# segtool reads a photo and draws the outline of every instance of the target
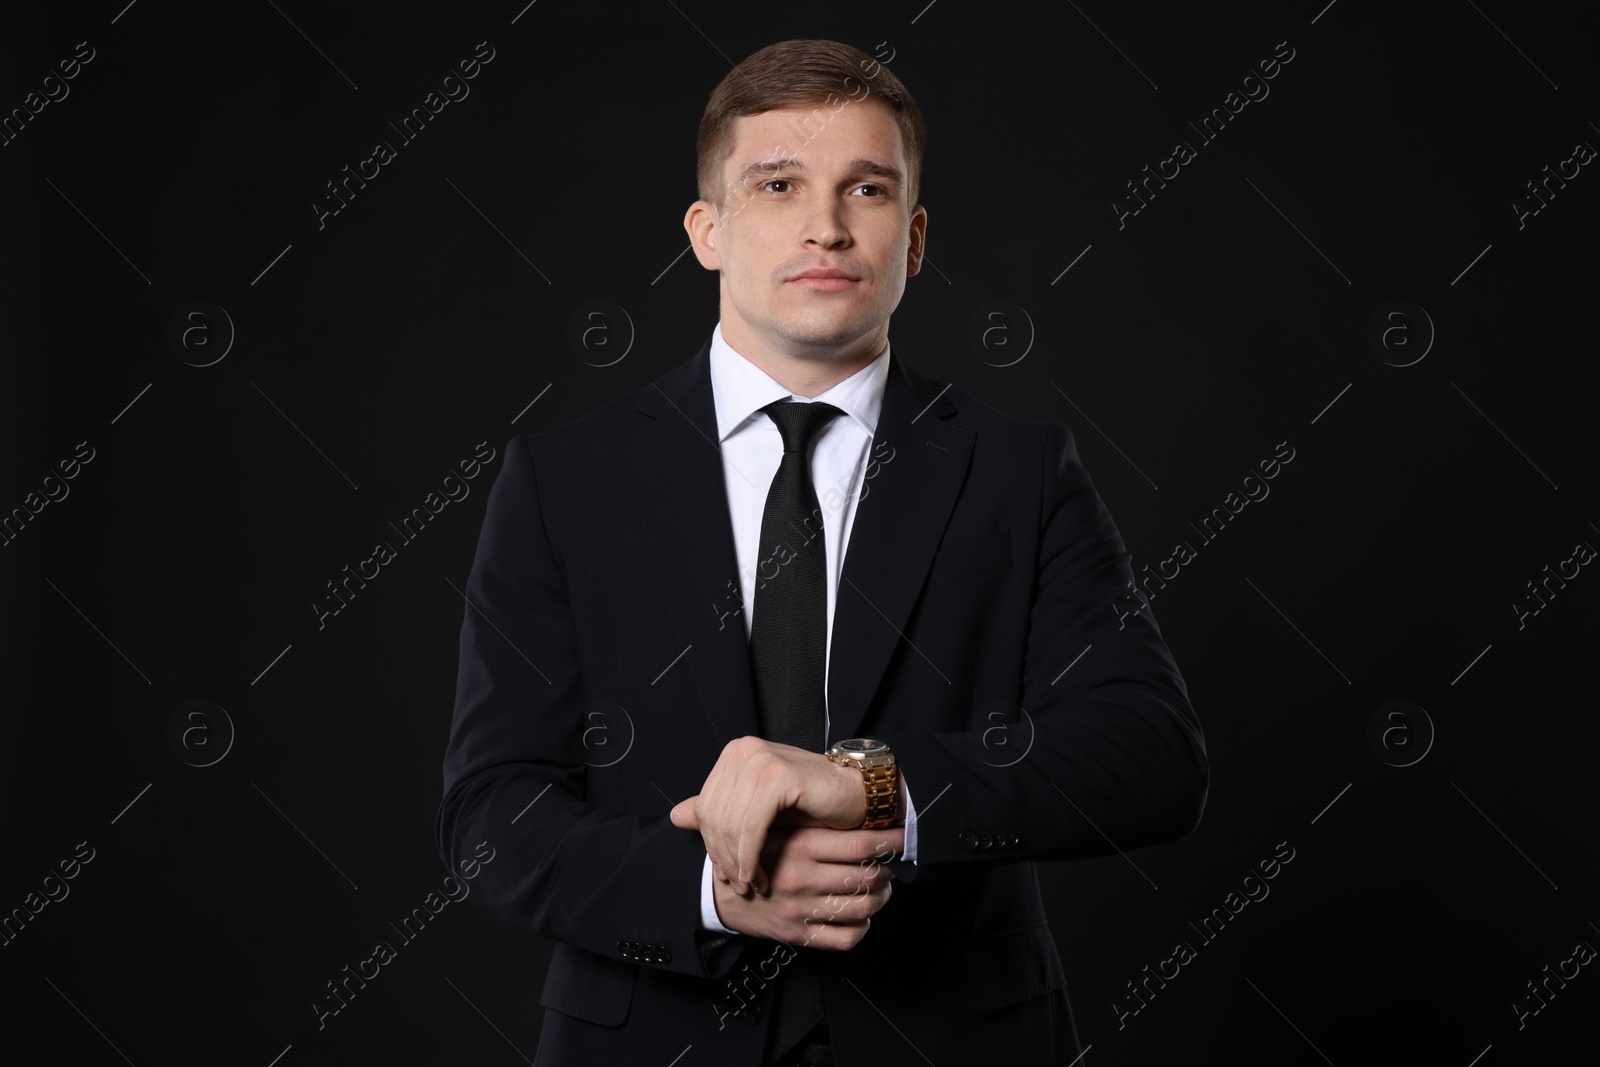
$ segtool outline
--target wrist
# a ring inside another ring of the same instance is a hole
[[[868,810],[867,797],[860,770],[850,764],[833,763],[830,759],[830,765],[841,783],[840,787],[842,795],[849,798],[845,805],[846,812],[844,829],[853,829],[862,827],[867,820]]]
[[[861,818],[853,828],[882,828],[893,824],[897,818],[901,796],[897,763],[891,748],[882,741],[870,738],[855,738],[834,743],[825,754],[829,760],[854,772],[860,781],[859,804],[852,802],[849,810],[861,812]]]

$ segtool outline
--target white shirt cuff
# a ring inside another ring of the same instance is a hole
[[[902,858],[915,864],[917,855],[917,818],[904,772],[899,775],[900,787],[906,803],[906,813],[904,825],[904,850]]]
[[[704,859],[701,887],[701,924],[705,929],[734,935],[738,932],[725,926],[720,922],[715,904],[714,881],[714,869],[708,854]]]

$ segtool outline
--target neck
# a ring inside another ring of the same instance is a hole
[[[841,345],[803,345],[797,350],[766,343],[746,332],[738,321],[723,317],[722,322],[723,340],[737,353],[795,395],[809,399],[820,395],[858,372],[881,354],[887,343],[887,323],[862,337]]]

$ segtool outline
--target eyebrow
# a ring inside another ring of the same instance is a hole
[[[787,170],[801,172],[808,170],[803,162],[793,157],[785,157],[776,159],[758,161],[747,164],[740,173],[738,181],[742,186],[753,177]],[[859,157],[850,161],[846,168],[849,173],[872,176],[903,185],[903,176],[898,168],[874,159]]]

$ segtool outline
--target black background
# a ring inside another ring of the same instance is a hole
[[[783,37],[833,37],[889,60],[928,115],[928,260],[893,318],[894,355],[1023,419],[1068,422],[1140,570],[1187,541],[1199,551],[1152,603],[1208,736],[1213,786],[1199,831],[1176,845],[1040,870],[1088,1063],[1536,1063],[1592,1046],[1599,979],[1588,966],[1520,1028],[1511,1001],[1583,941],[1598,946],[1592,565],[1519,626],[1512,600],[1583,541],[1597,546],[1590,321],[1597,196],[1591,164],[1518,228],[1524,184],[1599,138],[1592,45],[1572,11],[1541,3],[1064,5],[675,3],[410,5],[112,3],[11,10],[0,33],[0,108],[8,113],[84,40],[95,58],[0,151],[3,248],[0,510],[9,515],[85,440],[95,457],[0,550],[4,619],[1,909],[9,915],[81,841],[95,858],[0,949],[10,1045],[39,1042],[70,1063],[518,1063],[533,1057],[547,943],[454,904],[320,1031],[310,1001],[444,879],[432,839],[467,574],[488,489],[511,435],[554,429],[683,362],[716,324],[716,280],[685,252],[697,122],[708,93],[740,57]],[[498,459],[322,630],[310,604],[484,440]],[[1120,228],[1112,202],[1283,41],[1295,57],[1196,159]],[[1212,945],[1189,930],[1282,841],[1296,856]],[[484,40],[495,56],[412,144],[387,130]],[[1191,529],[1282,441],[1296,458],[1208,545]],[[320,229],[311,203],[381,138],[397,143],[397,159]],[[1111,1002],[1184,939],[1198,955],[1138,1013],[1119,1018]],[[617,305],[603,359],[567,340],[576,312],[593,299]],[[237,735],[218,763],[225,728],[215,712],[186,746],[169,744],[168,722],[191,699],[221,706]],[[224,307],[236,336],[217,363],[228,330],[213,314],[186,349],[167,340],[173,314],[196,299]],[[1367,737],[1374,710],[1394,699],[1426,709],[1398,722],[1385,762]],[[1020,308],[987,352],[962,341],[995,300]],[[1396,299],[1419,304],[1386,349],[1368,344],[1369,321]]]

